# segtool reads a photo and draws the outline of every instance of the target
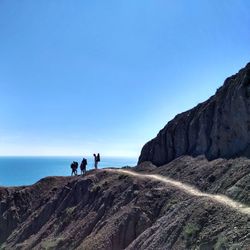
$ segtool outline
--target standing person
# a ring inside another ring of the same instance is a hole
[[[75,166],[74,162],[72,163],[71,164],[71,168],[72,170],[71,175],[72,177],[75,173]]]
[[[98,165],[97,156],[96,154],[93,154],[94,158],[94,166],[96,170],[97,168],[97,163]]]
[[[87,159],[83,158],[83,159],[80,166],[82,176],[83,175],[86,173]]]
[[[75,162],[74,160],[75,170],[75,175],[77,176],[78,162]]]
[[[71,167],[72,171],[71,176],[74,175],[76,176],[77,174],[78,162],[73,161],[73,163],[71,163]]]

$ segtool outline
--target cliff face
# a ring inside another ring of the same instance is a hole
[[[194,108],[178,115],[165,126],[154,139],[145,144],[141,152],[139,159],[139,164],[145,161],[149,161],[158,166],[165,164],[182,155],[189,155],[193,156],[204,155],[210,160],[215,159],[220,157],[227,158],[238,156],[250,156],[250,66],[250,62],[246,67],[242,69],[236,74],[226,79],[223,86],[217,90],[216,94],[206,101],[198,105]]]

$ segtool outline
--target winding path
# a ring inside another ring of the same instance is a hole
[[[125,174],[136,177],[141,178],[146,178],[157,181],[163,182],[163,183],[171,185],[181,190],[182,191],[194,196],[201,197],[207,197],[214,201],[227,206],[240,212],[246,214],[250,215],[250,207],[249,207],[244,204],[235,201],[224,195],[210,194],[203,192],[192,186],[172,179],[164,176],[152,174],[143,174],[132,171],[120,169],[104,169],[107,171]]]

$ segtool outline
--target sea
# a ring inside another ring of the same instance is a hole
[[[70,166],[73,161],[77,161],[80,165],[82,158],[81,156],[71,156],[67,157],[57,156],[51,156],[47,157],[43,156],[22,157],[18,156],[13,157],[5,156],[0,156],[0,186],[14,186],[29,185],[33,184],[42,178],[49,176],[67,176],[71,175],[71,170]],[[129,166],[135,166],[137,162],[137,158],[108,157],[102,157],[101,155],[101,160],[98,165],[98,168],[118,167]],[[94,169],[94,164],[93,157],[84,157],[88,160],[87,170]],[[79,172],[79,166],[78,168],[78,174]]]

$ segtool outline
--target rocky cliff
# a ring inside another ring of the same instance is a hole
[[[185,155],[197,156],[203,154],[210,160],[221,157],[228,158],[239,156],[250,156],[250,63],[236,74],[226,79],[223,86],[217,90],[216,94],[204,102],[198,105],[194,108],[178,115],[165,126],[154,139],[145,144],[141,152],[139,159],[139,163],[146,161],[150,161],[158,166],[165,164],[180,156]]]
[[[196,196],[186,192],[181,188],[149,178],[140,178],[122,173],[116,170],[95,170],[90,172],[84,177],[52,177],[46,178],[31,186],[12,188],[0,188],[0,249],[52,249],[117,250],[123,249],[132,250],[177,249],[198,249],[202,250],[211,249],[249,249],[250,245],[249,231],[250,221],[250,213],[245,213],[205,196]],[[250,202],[249,194],[250,160],[244,159],[237,159],[233,162],[221,159],[210,162],[202,158],[183,157],[163,167],[158,168],[150,163],[144,163],[134,169],[138,173],[146,173],[167,175],[169,171],[171,176],[191,184],[198,183],[198,189],[212,193],[222,193],[241,202],[244,206]]]

